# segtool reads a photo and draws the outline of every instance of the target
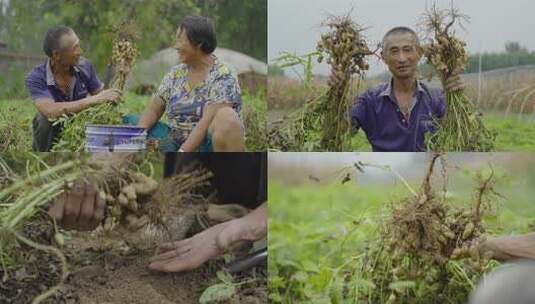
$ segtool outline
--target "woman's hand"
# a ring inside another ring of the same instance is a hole
[[[258,240],[267,235],[267,203],[264,204],[245,216],[241,218],[222,223],[212,227],[190,238],[181,241],[166,243],[159,245],[156,256],[151,259],[151,263],[148,268],[156,271],[169,272],[179,272],[192,270],[200,266],[209,260],[221,255],[226,251],[231,249],[245,242],[250,242]]]
[[[164,243],[159,245],[157,251],[157,255],[151,259],[149,269],[164,272],[179,272],[192,270],[202,265],[207,261],[220,255],[224,252],[222,248],[219,248],[216,241],[219,234],[231,224],[231,222],[226,222],[212,227],[187,239],[175,242]]]

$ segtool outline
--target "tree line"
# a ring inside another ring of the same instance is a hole
[[[471,54],[468,61],[465,71],[465,73],[475,73],[480,71],[480,60],[481,62],[481,71],[485,71],[503,68],[525,65],[535,65],[535,52],[529,50],[518,42],[507,42],[505,45],[505,50],[501,52],[488,53],[490,52]]]
[[[112,27],[127,19],[133,19],[139,38],[137,42],[141,58],[147,58],[155,52],[172,45],[176,30],[182,18],[187,15],[200,15],[211,17],[215,22],[219,46],[236,50],[263,61],[267,61],[267,0],[261,0],[62,0],[2,0],[0,4],[0,41],[8,44],[8,51],[26,54],[42,54],[42,41],[47,29],[57,25],[66,25],[71,27],[78,33],[85,56],[92,60],[99,71],[103,71],[111,58],[111,46],[114,38],[111,32]]]

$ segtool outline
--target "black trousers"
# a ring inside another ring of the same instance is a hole
[[[49,152],[51,149],[54,143],[58,138],[63,128],[59,125],[53,126],[51,122],[45,116],[38,112],[32,120],[32,128],[33,136],[32,147],[33,151],[40,152]]]
[[[165,153],[164,176],[169,177],[175,174],[183,173],[196,168],[194,165],[196,163],[213,174],[210,185],[204,189],[199,189],[198,193],[204,195],[209,195],[215,191],[217,194],[218,203],[225,204],[238,204],[250,209],[254,209],[267,201],[267,152],[236,152],[224,153],[226,152],[214,153],[191,152],[189,153]]]

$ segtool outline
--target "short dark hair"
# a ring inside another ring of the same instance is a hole
[[[410,34],[414,36],[417,43],[419,46],[419,39],[417,34],[415,31],[408,27],[403,26],[399,26],[391,29],[383,36],[382,45],[383,50],[384,50],[385,44],[386,39],[391,36],[401,34]]]
[[[185,31],[188,39],[192,44],[196,46],[200,46],[200,49],[206,54],[210,54],[216,49],[217,45],[217,41],[213,22],[210,18],[198,16],[186,16],[182,20],[179,28]]]
[[[72,28],[65,26],[58,26],[52,28],[48,30],[45,36],[43,43],[43,50],[48,57],[52,57],[53,51],[60,49],[60,42],[62,36],[73,32]]]

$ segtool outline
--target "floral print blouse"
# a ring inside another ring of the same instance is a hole
[[[239,113],[241,109],[241,90],[237,78],[225,64],[221,63],[217,57],[213,56],[214,62],[205,81],[194,87],[190,87],[187,77],[188,71],[188,66],[184,64],[180,64],[172,68],[170,72],[164,77],[155,95],[165,103],[166,111],[171,129],[170,133],[171,139],[180,145],[185,141],[202,116],[203,110],[206,105],[216,103],[230,103],[236,112]]]

